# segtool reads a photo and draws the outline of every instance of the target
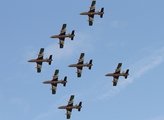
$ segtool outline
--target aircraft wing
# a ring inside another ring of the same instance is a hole
[[[72,109],[67,109],[67,111],[66,115],[67,119],[70,119],[71,115]]]
[[[55,85],[52,85],[52,94],[56,94],[56,92],[57,84],[53,84]]]
[[[121,70],[122,63],[118,63],[118,65],[115,71],[116,74],[119,74]]]
[[[77,77],[81,77],[82,72],[82,68],[84,67],[77,67]]]
[[[65,35],[66,31],[66,24],[64,24],[63,23],[62,28],[60,32],[60,35]]]
[[[92,0],[92,1],[89,12],[95,12],[95,10],[96,0]]]
[[[66,24],[64,24],[63,23],[62,28],[59,35],[65,35],[66,33]],[[65,38],[63,37],[64,38],[59,38],[59,42],[60,48],[63,48],[64,46],[64,42]]]
[[[88,23],[89,21],[89,26],[92,26],[93,24],[94,19],[94,15],[89,15],[88,18],[89,18]]]
[[[53,80],[54,81],[58,81],[58,77],[59,71],[57,68],[54,73]]]
[[[38,53],[38,58],[36,59],[43,59],[44,52],[44,48],[41,48],[39,54]]]
[[[65,38],[60,38],[59,41],[59,47],[62,48],[64,47],[64,42]]]
[[[44,52],[44,48],[41,48],[39,53],[38,56],[37,60],[42,60],[43,58]],[[40,73],[41,71],[42,66],[42,62],[37,62],[37,72]]]
[[[118,63],[117,67],[115,71],[115,74],[120,74],[122,63]],[[113,76],[113,86],[116,86],[119,78],[119,76],[115,76],[114,78]]]
[[[84,60],[84,55],[86,54],[82,53],[81,52],[78,62],[78,64],[83,64]]]
[[[59,70],[57,70],[59,69],[55,70],[53,78],[52,82],[53,81],[58,81],[58,76]],[[56,93],[57,83],[52,83],[52,94],[55,94]]]
[[[73,106],[74,99],[74,95],[71,95],[69,101],[68,100],[68,105],[66,106]],[[67,114],[67,119],[70,119],[72,110],[72,108],[68,109],[66,109],[67,111],[66,116]]]
[[[113,86],[116,86],[119,78],[119,76],[115,77],[113,77],[113,81],[111,82],[113,82]]]
[[[42,66],[42,62],[37,62],[37,68],[36,66],[37,70],[37,73],[40,73],[41,71]]]
[[[82,53],[81,54],[80,56],[77,64],[83,64],[84,60],[84,55],[86,54]],[[81,77],[82,69],[84,67],[77,67],[77,77]]]
[[[68,105],[66,106],[73,106],[74,99],[74,95],[71,95],[69,101],[68,100]]]
[[[96,2],[97,1],[93,0],[91,4],[89,12],[95,12],[95,8]],[[92,26],[93,25],[94,15],[90,15],[88,16],[89,26]]]

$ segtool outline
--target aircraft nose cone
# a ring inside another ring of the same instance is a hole
[[[48,81],[44,81],[43,84],[51,84],[53,82],[50,80],[46,80]]]
[[[108,76],[108,74],[105,74],[105,76]]]
[[[81,11],[80,15],[84,15],[83,11],[82,13]]]
[[[60,109],[61,109],[61,105],[60,107],[57,108]]]
[[[69,67],[73,67],[72,63],[71,65],[67,66]]]

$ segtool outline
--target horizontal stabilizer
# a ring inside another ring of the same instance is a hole
[[[126,73],[125,78],[126,80],[129,74],[129,69],[127,69],[125,75]]]
[[[74,36],[75,31],[73,30],[71,34],[72,35],[71,40],[73,40],[75,35]]]
[[[103,14],[100,14],[100,18],[103,18],[104,10],[104,8],[101,8],[101,13]]]
[[[63,86],[66,86],[67,80],[67,75],[66,77],[65,75],[64,80]]]
[[[89,63],[90,64],[89,69],[91,69],[92,65],[92,58]]]
[[[52,57],[52,55],[50,55],[49,58],[49,60],[51,60],[49,63],[49,65],[51,65]]]
[[[80,108],[77,110],[80,111],[82,107],[82,102],[80,102],[79,105]]]

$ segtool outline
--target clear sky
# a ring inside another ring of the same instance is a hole
[[[0,0],[0,52],[1,50],[0,69],[0,120],[66,120],[65,110],[59,110],[57,106],[66,105],[70,95],[75,94],[74,104],[76,104],[82,101],[83,105],[81,112],[74,110],[72,111],[71,120],[143,120],[164,120],[164,97],[163,93],[164,89],[164,78],[163,74],[164,62],[164,6],[164,1],[160,0],[97,0],[96,7],[96,11],[100,10],[103,6],[105,14],[102,20],[99,16],[95,16],[93,26],[88,26],[88,16],[79,16],[79,12],[88,11],[92,0],[70,0],[50,1],[28,0],[24,1],[20,0]],[[51,67],[47,63],[43,63],[41,74],[36,72],[36,64],[26,62],[30,59],[36,58],[41,47],[45,48],[45,58],[53,53],[53,61]],[[83,68],[82,78],[76,78],[76,68],[68,68],[68,65],[77,62],[81,52],[85,53],[84,63],[93,58],[93,66],[91,71],[87,68]],[[67,34],[75,29],[75,37],[73,41],[69,39],[65,39],[65,45],[63,49],[59,49],[58,39],[53,39],[49,37],[55,34],[59,34],[63,22],[67,24]],[[63,79],[66,75],[68,79],[66,88],[59,84],[55,95],[51,95],[51,85],[41,84],[46,80],[51,80],[56,69],[59,69],[59,79]],[[116,87],[112,86],[113,77],[106,77],[105,74],[116,71],[114,70],[119,62],[122,62],[122,70],[130,69],[128,79],[120,78]]]

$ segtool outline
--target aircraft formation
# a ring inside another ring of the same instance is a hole
[[[60,29],[60,34],[56,35],[53,35],[49,38],[58,38],[59,40],[59,48],[62,49],[64,48],[64,44],[65,38],[69,38],[72,40],[74,40],[75,34],[75,30],[72,30],[72,32],[67,34],[66,33],[66,28],[67,24],[63,24],[62,27],[61,31]],[[58,79],[59,71],[60,70],[56,69],[53,76],[52,80],[48,80],[43,82],[43,84],[51,84],[52,87],[51,88],[52,94],[56,94],[57,86],[58,84],[62,84],[65,88],[67,81],[67,76],[60,80]],[[88,68],[90,71],[93,64],[92,63],[92,58],[89,62],[85,63],[84,64],[84,59],[85,53],[81,53],[77,63],[68,65],[68,67],[76,67],[77,69],[77,76],[79,79],[82,75],[82,71],[83,67],[88,67]],[[101,10],[96,12],[95,10],[96,0],[92,0],[92,2],[90,8],[88,12],[81,12],[80,15],[88,15],[88,18],[89,26],[92,26],[93,24],[94,16],[96,15],[100,15],[100,18],[103,18],[104,13],[104,9],[102,6]],[[28,60],[28,62],[34,62],[36,63],[37,73],[41,73],[42,65],[43,62],[47,62],[50,66],[52,61],[52,55],[48,56],[50,57],[45,59],[43,58],[44,54],[44,48],[40,48],[40,51],[37,58]],[[79,104],[73,105],[75,95],[71,95],[67,105],[58,107],[58,109],[66,109],[66,118],[69,119],[71,118],[72,109],[76,109],[79,111],[81,110],[82,106],[82,102],[79,102]],[[104,76],[112,76],[113,78],[113,86],[117,86],[117,83],[120,76],[126,77],[125,78],[126,80],[129,74],[129,69],[127,69],[125,73],[124,70],[121,74],[121,71],[122,63],[118,63],[118,65],[114,73],[109,73]]]

